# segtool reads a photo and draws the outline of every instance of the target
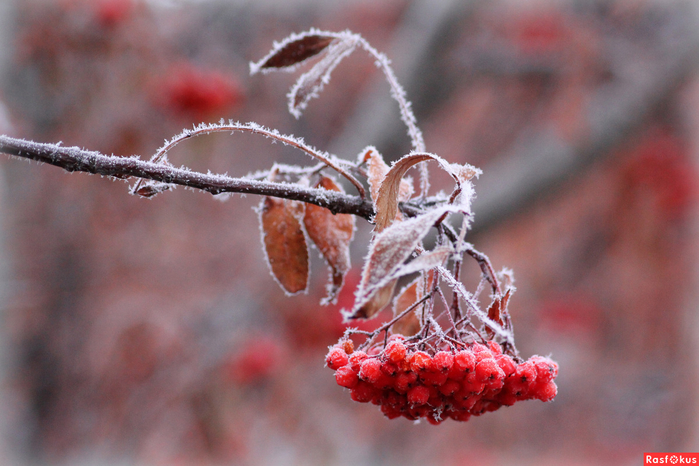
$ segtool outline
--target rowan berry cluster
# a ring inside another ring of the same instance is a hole
[[[327,367],[334,370],[337,384],[350,390],[350,396],[354,401],[379,405],[383,414],[390,419],[402,416],[413,421],[425,417],[431,424],[438,424],[447,418],[462,421],[522,400],[533,399],[552,401],[558,392],[554,380],[558,373],[558,365],[548,357],[534,356],[523,362],[518,362],[511,356],[503,353],[500,344],[494,341],[466,344],[459,348],[449,347],[439,350],[418,350],[419,343],[411,343],[400,335],[392,335],[385,346],[374,346],[367,352],[359,350],[355,351],[351,340],[344,340],[329,349],[326,359]]]

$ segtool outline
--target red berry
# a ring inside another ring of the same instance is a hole
[[[343,387],[348,388],[352,388],[356,386],[359,381],[358,375],[348,366],[342,366],[335,371],[335,377],[337,384]]]
[[[454,357],[451,352],[443,351],[439,351],[433,356],[432,361],[432,369],[438,372],[446,373],[450,370],[454,363]]]
[[[472,371],[475,367],[476,361],[475,355],[471,351],[467,350],[461,350],[455,354],[454,359],[454,364],[467,373]]]
[[[512,375],[516,370],[516,365],[514,361],[510,356],[506,355],[500,355],[495,358],[498,365],[503,371],[506,377]]]
[[[419,377],[422,382],[427,385],[440,386],[444,384],[448,378],[448,373],[426,371],[421,373],[420,373]]]
[[[493,340],[487,341],[487,345],[492,355],[495,356],[502,354],[502,349],[501,345],[497,342]]]
[[[382,375],[381,368],[381,361],[376,358],[367,358],[362,361],[360,367],[359,373],[359,377],[363,380],[368,382],[372,384],[376,383]]]
[[[453,380],[448,380],[441,386],[439,388],[440,393],[447,397],[451,396],[459,390],[460,390],[461,386],[457,381]]]
[[[536,377],[537,382],[548,382],[552,380],[557,376],[558,372],[558,365],[553,361],[551,359],[540,356],[532,356],[528,361],[532,363],[536,369],[537,376]]]
[[[381,364],[381,369],[383,373],[390,377],[393,377],[397,375],[399,371],[399,369],[398,365],[393,362],[389,361],[383,361]]]
[[[364,360],[368,357],[366,353],[362,351],[354,351],[349,357],[349,364],[354,371],[358,373],[360,369],[360,366],[363,360]]]
[[[394,384],[395,390],[399,393],[405,393],[415,385],[417,381],[417,375],[413,372],[400,372],[396,377]]]
[[[351,389],[350,395],[352,400],[358,402],[365,403],[371,401],[377,393],[375,389],[369,384],[363,381],[359,381],[356,386]]]
[[[383,352],[389,360],[395,363],[398,363],[405,359],[406,353],[406,348],[402,341],[398,340],[390,341]]]
[[[427,353],[420,351],[413,353],[410,357],[410,367],[413,372],[424,372],[430,369],[431,361],[431,357]]]
[[[476,365],[475,372],[475,377],[478,382],[490,383],[494,381],[501,381],[505,379],[505,374],[502,369],[501,369],[494,358],[488,358],[481,361]]]
[[[548,381],[542,383],[540,382],[536,383],[532,388],[531,396],[545,402],[552,401],[557,394],[557,387],[554,381]]]
[[[528,361],[518,365],[515,372],[514,377],[524,383],[531,384],[536,380],[537,375],[537,371],[535,365]]]
[[[331,369],[335,370],[348,364],[349,359],[346,353],[342,348],[338,347],[332,347],[326,357],[326,365]]]
[[[414,405],[424,405],[429,399],[430,392],[428,388],[424,386],[419,385],[412,388],[408,391],[407,396],[408,402]]]

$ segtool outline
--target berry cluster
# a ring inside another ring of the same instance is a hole
[[[434,352],[431,356],[428,352],[418,350],[399,335],[391,335],[385,348],[374,347],[367,352],[354,350],[351,340],[345,340],[332,347],[326,357],[326,365],[335,371],[335,378],[338,385],[350,389],[351,398],[358,402],[370,402],[380,406],[382,413],[390,419],[402,416],[414,421],[423,417],[433,424],[438,424],[448,418],[465,422],[472,416],[496,410],[502,406],[510,406],[519,400],[536,399],[551,402],[558,392],[554,380],[558,372],[558,365],[550,359],[542,356],[533,356],[527,361],[518,363],[509,355],[503,354],[501,346],[496,341],[490,341],[486,344],[472,343],[459,350],[448,349]]]

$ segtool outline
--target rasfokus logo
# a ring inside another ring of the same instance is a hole
[[[647,465],[663,464],[670,465],[695,464],[699,464],[699,453],[644,453],[644,466]]]

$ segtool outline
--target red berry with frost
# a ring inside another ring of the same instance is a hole
[[[367,358],[362,361],[360,365],[359,378],[372,384],[376,383],[382,375],[381,366],[381,361],[376,358]]]
[[[361,363],[368,357],[366,353],[362,351],[354,351],[349,357],[349,364],[354,371],[359,373]]]
[[[407,398],[409,403],[413,405],[422,405],[426,404],[429,399],[430,392],[428,388],[422,385],[418,385],[410,389],[407,394]]]
[[[413,387],[417,382],[418,376],[413,372],[400,372],[396,377],[394,382],[394,386],[395,390],[399,393],[405,393]]]
[[[441,386],[439,388],[440,393],[445,396],[449,397],[461,389],[461,384],[454,380],[448,380]]]
[[[527,361],[517,366],[514,376],[515,378],[523,383],[529,384],[533,383],[536,379],[537,375],[537,371],[535,367],[531,362]]]
[[[475,369],[476,359],[475,355],[470,350],[460,350],[454,356],[454,362],[449,374],[449,378],[456,380],[460,380]]]
[[[411,370],[416,373],[423,372],[429,370],[431,363],[431,358],[426,352],[419,351],[412,354],[409,361]]]
[[[335,371],[335,377],[337,384],[343,387],[348,388],[352,388],[356,386],[359,381],[359,378],[356,372],[355,372],[348,366],[342,366]]]
[[[397,364],[389,360],[387,361],[383,361],[381,364],[381,369],[383,373],[390,377],[393,377],[397,375],[399,371],[399,368]]]
[[[349,359],[347,353],[341,348],[336,346],[331,348],[326,357],[326,365],[331,369],[336,370],[348,364]]]
[[[506,377],[510,376],[511,374],[515,373],[516,369],[516,365],[514,361],[510,356],[506,355],[498,355],[495,359],[498,365],[503,371]]]
[[[531,394],[534,398],[538,399],[545,402],[552,401],[557,394],[557,385],[552,381],[542,382],[536,383],[532,389]]]
[[[393,341],[389,342],[384,351],[385,356],[386,354],[387,359],[395,363],[398,363],[405,359],[407,350],[405,346],[402,341],[398,340]]]
[[[425,385],[439,386],[443,385],[448,379],[448,373],[438,372],[427,371],[419,373],[419,378]]]
[[[450,370],[454,363],[454,356],[451,352],[443,351],[439,351],[433,356],[432,361],[432,368],[437,372],[446,373]]]
[[[359,381],[356,386],[351,389],[350,394],[352,400],[357,402],[366,403],[371,401],[377,393],[375,389],[369,384],[363,381]]]
[[[491,340],[487,342],[487,346],[489,349],[492,355],[495,356],[502,354],[502,349],[501,345],[497,342],[493,340]]]
[[[501,368],[500,368],[495,359],[491,358],[487,358],[478,363],[475,368],[475,379],[480,382],[483,382],[487,384],[496,381],[501,381],[505,379],[505,374]]]
[[[536,376],[537,382],[548,382],[552,380],[557,376],[558,372],[558,365],[553,361],[551,359],[540,356],[532,356],[529,360],[534,366],[536,368],[537,378]]]

